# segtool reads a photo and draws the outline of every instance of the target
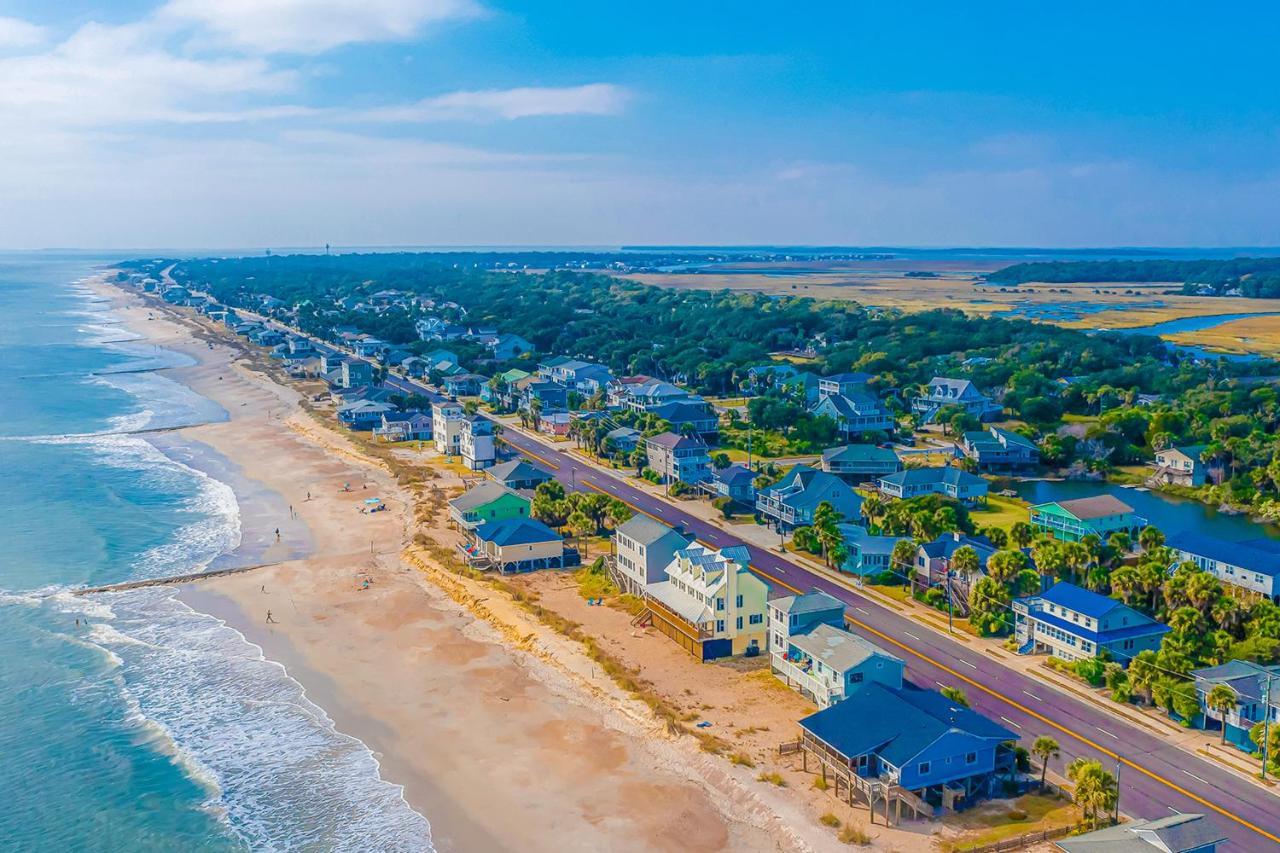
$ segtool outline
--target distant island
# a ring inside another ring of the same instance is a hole
[[[1166,282],[1181,283],[1183,292],[1192,295],[1240,296],[1254,298],[1280,298],[1280,258],[1235,258],[1230,259],[1174,260],[1100,260],[1018,263],[986,275],[986,280],[993,284],[1017,285],[1032,282],[1055,283],[1121,282]]]

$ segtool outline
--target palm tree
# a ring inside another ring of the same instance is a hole
[[[1076,786],[1073,795],[1075,803],[1081,807],[1084,818],[1091,824],[1096,824],[1099,815],[1110,811],[1117,802],[1118,790],[1115,778],[1110,772],[1106,771],[1098,761],[1081,757],[1071,762],[1067,769],[1067,776]]]
[[[1235,691],[1228,685],[1224,683],[1219,683],[1210,690],[1205,699],[1206,706],[1219,714],[1222,726],[1221,743],[1225,745],[1225,741],[1227,729],[1227,715],[1235,711],[1238,706],[1238,697]]]
[[[1042,768],[1040,784],[1042,792],[1046,786],[1047,769],[1050,759],[1060,757],[1060,745],[1055,739],[1049,736],[1040,736],[1032,743],[1031,752],[1042,760]]]
[[[869,523],[875,526],[876,520],[882,516],[884,511],[884,504],[881,498],[873,494],[865,499],[862,506],[862,510]]]
[[[1019,521],[1012,524],[1009,529],[1009,538],[1019,549],[1028,547],[1034,537],[1034,531],[1027,522]]]
[[[1028,565],[1026,555],[1020,551],[1012,550],[1003,550],[992,555],[988,560],[987,572],[990,577],[999,583],[1007,585],[1014,581]]]
[[[1139,544],[1145,552],[1149,552],[1164,545],[1165,539],[1164,534],[1157,528],[1149,525],[1140,530],[1138,539]]]
[[[951,557],[950,564],[953,575],[971,577],[977,574],[981,568],[981,562],[976,550],[966,545],[957,549]]]

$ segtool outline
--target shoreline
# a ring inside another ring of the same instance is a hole
[[[230,421],[177,430],[183,441],[203,442],[238,468],[248,481],[293,504],[300,526],[315,534],[310,553],[243,575],[215,578],[179,587],[180,600],[227,623],[289,672],[333,721],[338,731],[361,740],[375,755],[385,780],[402,787],[405,800],[431,823],[432,842],[438,850],[678,849],[691,851],[811,849],[752,793],[688,744],[675,742],[619,709],[616,687],[588,692],[549,657],[510,647],[510,640],[400,560],[415,528],[411,499],[386,470],[300,409],[300,394],[235,363],[241,347],[198,333],[195,321],[174,318],[127,291],[99,281],[127,329],[197,359],[198,365],[164,371],[228,410]],[[347,481],[371,488],[393,508],[378,519],[356,514],[339,484]],[[279,603],[270,626],[256,613],[268,603]],[[369,590],[356,586],[360,576],[373,580]],[[350,528],[370,525],[369,539]]]

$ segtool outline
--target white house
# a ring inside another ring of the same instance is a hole
[[[675,558],[676,553],[689,545],[692,538],[641,513],[637,514],[616,529],[614,535],[615,563],[623,592],[643,595],[647,585],[667,580],[666,570]]]

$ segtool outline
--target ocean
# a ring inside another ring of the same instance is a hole
[[[288,673],[221,620],[192,610],[167,586],[80,597],[69,594],[73,588],[196,572],[208,567],[252,562],[242,540],[240,505],[228,464],[207,448],[162,430],[226,419],[225,410],[157,370],[191,363],[187,357],[140,341],[118,325],[105,303],[80,283],[103,259],[45,254],[0,255],[0,477],[0,800],[0,849],[31,851],[431,850],[428,820],[406,805],[399,787],[381,779],[376,758],[362,742],[342,734]]]

